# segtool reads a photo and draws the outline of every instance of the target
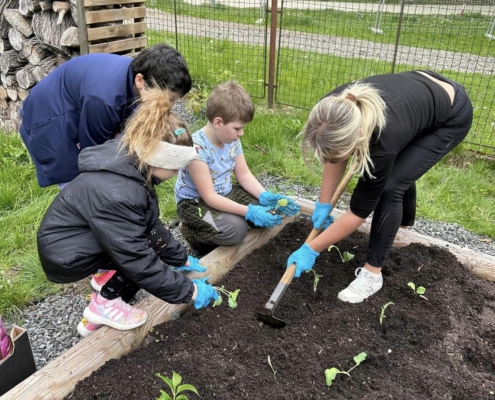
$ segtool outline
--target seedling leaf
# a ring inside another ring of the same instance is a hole
[[[409,282],[407,285],[415,292],[416,292],[416,288],[414,283],[413,282]]]
[[[334,379],[336,378],[337,374],[342,373],[340,370],[334,367],[333,368],[325,370],[325,374],[326,382],[327,386],[331,386],[333,382]]]
[[[203,217],[201,208],[199,207],[198,209],[199,217],[202,218]]]
[[[343,262],[346,262],[352,260],[354,258],[354,254],[350,253],[346,251],[343,254],[343,258],[342,256]]]
[[[180,385],[177,389],[177,393],[187,390],[194,392],[195,394],[199,396],[199,394],[195,386],[188,384],[182,384],[184,385]]]
[[[171,396],[170,398],[170,394],[169,396],[165,391],[161,390],[160,389],[161,394],[159,398],[156,400],[173,400]]]
[[[222,297],[219,293],[219,295],[217,299],[213,304],[213,308],[214,307],[221,305],[223,301]]]
[[[389,302],[385,304],[384,304],[381,309],[381,312],[379,320],[380,320],[380,325],[382,325],[383,320],[385,317],[385,310],[386,310],[388,306],[393,305],[395,304],[393,302]]]
[[[237,307],[237,302],[233,299],[229,297],[228,302],[229,307],[233,309]]]
[[[174,385],[173,384],[172,379],[169,378],[165,376],[163,376],[159,373],[157,373],[156,376],[160,377],[172,390],[174,389]]]
[[[367,355],[365,352],[361,352],[361,353],[354,357],[354,362],[358,365],[366,359]]]
[[[182,378],[179,374],[174,371],[173,372],[173,377],[172,379],[173,383],[173,387],[175,388],[181,383],[182,379]]]
[[[189,400],[187,396],[183,394],[177,396],[176,395],[175,400]]]
[[[283,199],[279,199],[278,201],[278,205],[282,207],[283,207],[287,206],[288,202],[288,200],[284,198]]]
[[[418,286],[416,290],[416,293],[420,295],[423,295],[426,291],[426,289],[424,287],[420,286]]]

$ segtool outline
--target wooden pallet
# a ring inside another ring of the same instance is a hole
[[[146,33],[146,24],[145,20],[146,14],[145,0],[82,0],[77,2],[79,21],[78,26],[79,32],[80,54],[105,53],[115,53],[120,54],[137,53],[146,47],[147,42]]]

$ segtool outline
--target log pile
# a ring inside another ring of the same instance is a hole
[[[62,63],[71,58],[88,52],[80,49],[80,34],[87,28],[98,28],[94,39],[84,38],[89,43],[103,47],[93,49],[89,52],[108,52],[124,54],[130,51],[119,51],[123,46],[112,46],[112,41],[132,37],[128,40],[139,40],[141,47],[146,39],[144,33],[136,34],[136,39],[132,33],[145,32],[145,25],[142,18],[127,26],[123,18],[133,10],[140,12],[139,17],[143,17],[144,0],[137,0],[142,7],[136,9],[134,4],[109,4],[112,1],[102,0],[87,0],[89,5],[85,9],[95,21],[89,21],[82,27],[78,27],[78,19],[84,24],[84,18],[78,18],[78,5],[75,0],[0,0],[0,131],[18,130],[20,123],[19,111],[33,86]]]
[[[0,0],[0,129],[6,131],[18,130],[20,123],[19,111],[31,88],[59,65],[70,58],[79,54],[78,41],[73,48],[74,40],[68,45],[61,44],[61,39],[66,30],[72,31],[78,27],[71,15],[71,3],[66,1],[12,0]],[[64,3],[54,6],[53,3]]]

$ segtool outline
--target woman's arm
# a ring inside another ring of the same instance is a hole
[[[319,253],[330,246],[338,242],[349,235],[361,226],[365,220],[355,215],[348,209],[346,213],[332,224],[317,237],[308,244],[312,249]]]
[[[255,197],[259,199],[260,194],[266,191],[266,190],[257,179],[251,172],[248,166],[243,154],[239,154],[236,158],[236,162],[235,166],[234,171],[235,176],[240,186],[249,193]]]
[[[336,190],[337,187],[344,174],[348,161],[347,159],[335,164],[328,162],[324,164],[320,196],[319,202],[322,204],[328,204]]]
[[[242,216],[245,216],[248,211],[248,207],[235,202],[223,196],[216,193],[208,166],[204,161],[194,160],[189,164],[188,169],[192,180],[202,199],[211,207],[217,210]]]

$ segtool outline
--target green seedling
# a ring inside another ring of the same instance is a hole
[[[274,375],[274,379],[276,380],[276,372],[273,367],[271,361],[269,354],[268,357],[268,363],[270,367],[271,368]]]
[[[392,305],[396,305],[393,302],[389,302],[385,304],[381,307],[380,321],[380,325],[382,325],[383,320],[385,317],[385,310],[386,310],[388,306]]]
[[[214,302],[213,307],[221,305],[223,303],[222,294],[226,296],[228,299],[228,303],[229,307],[233,309],[237,307],[237,297],[240,291],[240,289],[236,289],[235,291],[231,292],[227,291],[224,287],[223,285],[220,287],[214,286],[212,287],[216,290],[219,295],[218,299]]]
[[[323,275],[319,275],[317,272],[312,269],[308,270],[305,272],[308,273],[312,272],[314,276],[314,282],[313,286],[314,292],[316,292],[318,283],[321,277],[323,277]]]
[[[199,206],[198,209],[199,217],[202,218],[203,217],[201,208]]]
[[[170,388],[172,392],[172,396],[160,389],[161,395],[157,400],[188,400],[188,397],[184,394],[179,393],[186,391],[191,391],[199,396],[197,389],[193,385],[187,384],[180,385],[182,378],[179,374],[174,371],[172,379],[162,375],[159,373],[155,374],[164,381]]]
[[[354,358],[355,365],[347,371],[341,371],[338,369],[334,367],[330,369],[325,370],[325,374],[326,382],[327,386],[331,386],[334,380],[338,374],[344,374],[350,377],[351,377],[350,372],[351,371],[359,365],[366,359],[367,355],[365,352],[361,352],[356,356]]]
[[[414,292],[415,294],[419,295],[423,295],[426,291],[426,289],[422,286],[418,286],[417,289],[415,285],[413,282],[409,282],[408,285]]]
[[[351,260],[354,258],[354,254],[350,253],[346,251],[342,254],[337,246],[333,245],[331,245],[328,249],[328,251],[331,251],[333,247],[334,248],[337,250],[341,258],[343,263]]]

